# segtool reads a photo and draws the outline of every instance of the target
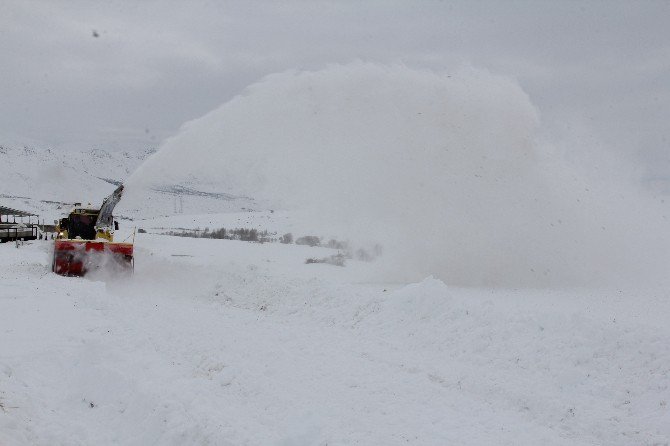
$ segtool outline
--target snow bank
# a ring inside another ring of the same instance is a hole
[[[0,445],[192,445],[326,445],[632,445],[665,444],[670,436],[670,369],[670,333],[665,316],[670,310],[668,294],[587,291],[462,289],[431,278],[405,286],[359,283],[354,267],[304,264],[308,252],[323,248],[138,234],[137,269],[132,278],[64,277],[49,273],[49,242],[35,241],[18,246],[0,243],[0,347]]]
[[[143,190],[174,184],[256,198],[267,206],[309,210],[315,232],[330,233],[364,244],[382,243],[385,255],[380,266],[381,279],[414,280],[433,274],[451,284],[529,286],[656,282],[668,257],[667,238],[661,230],[662,218],[648,210],[648,204],[619,184],[588,181],[535,140],[539,124],[538,113],[516,81],[468,67],[449,74],[357,62],[347,65],[333,65],[319,71],[276,73],[249,87],[244,93],[199,119],[186,123],[178,134],[168,140],[127,182],[126,203],[142,203]]]

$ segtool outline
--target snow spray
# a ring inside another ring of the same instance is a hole
[[[162,184],[212,184],[229,193],[256,197],[278,208],[307,210],[316,233],[332,233],[356,243],[380,243],[385,250],[378,263],[382,280],[416,280],[433,274],[449,284],[475,286],[573,286],[659,280],[668,259],[668,241],[662,230],[662,215],[651,211],[647,202],[628,187],[617,182],[590,184],[586,175],[564,162],[550,145],[539,141],[540,120],[538,111],[515,80],[468,67],[448,73],[358,62],[344,65],[332,65],[318,71],[293,71],[270,75],[210,113],[186,124],[128,180],[128,192]]]

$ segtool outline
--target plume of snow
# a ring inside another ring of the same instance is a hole
[[[649,210],[648,204],[621,182],[588,182],[588,178],[563,162],[550,145],[538,142],[539,114],[521,87],[512,79],[468,67],[446,73],[358,62],[311,72],[295,71],[270,75],[209,114],[185,124],[178,134],[164,142],[159,151],[146,161],[127,183],[126,197],[141,197],[141,190],[163,184],[197,184],[239,195],[253,196],[273,206],[308,211],[316,232],[335,234],[358,243],[381,243],[385,253],[377,264],[385,279],[413,280],[432,274],[451,284],[520,286],[577,285],[657,280],[668,253],[661,215]]]

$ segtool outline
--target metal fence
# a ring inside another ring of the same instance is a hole
[[[32,224],[28,225],[6,225],[2,224],[4,225],[0,225],[0,242],[3,243],[8,241],[19,240],[36,240],[38,237],[38,229],[37,225]]]

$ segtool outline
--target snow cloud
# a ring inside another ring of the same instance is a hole
[[[308,211],[316,232],[333,234],[360,244],[381,243],[385,253],[377,264],[385,279],[411,280],[434,274],[450,284],[467,285],[522,286],[615,284],[658,280],[657,267],[667,260],[667,238],[662,235],[663,217],[620,179],[610,183],[609,173],[619,172],[613,160],[602,178],[565,163],[558,148],[541,141],[539,113],[515,80],[468,67],[451,72],[420,71],[401,65],[383,65],[359,62],[313,71],[290,71],[268,76],[207,115],[185,124],[177,135],[165,141],[160,150],[141,167],[127,183],[127,201],[143,189],[167,184],[198,185],[202,188],[223,188],[230,193],[257,197],[272,206]],[[588,160],[598,151],[590,148]]]

